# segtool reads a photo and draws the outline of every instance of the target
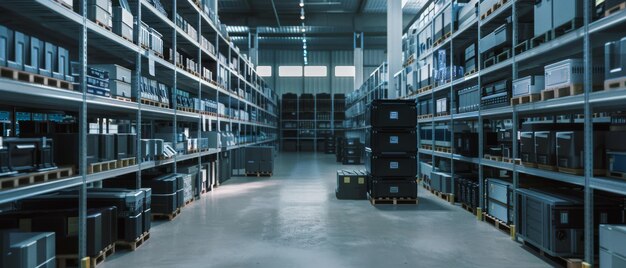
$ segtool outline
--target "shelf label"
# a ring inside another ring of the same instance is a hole
[[[389,115],[389,119],[396,120],[398,119],[398,112],[396,111],[390,111]]]
[[[389,192],[395,194],[399,193],[399,187],[397,186],[392,186],[389,188]]]
[[[390,169],[398,169],[399,165],[399,163],[394,161],[391,161],[389,165]]]
[[[155,76],[155,66],[154,59],[151,57],[148,58],[149,62],[148,60],[149,66],[149,73],[151,76]]]
[[[397,136],[390,136],[389,141],[390,144],[398,144],[399,140],[399,137]]]

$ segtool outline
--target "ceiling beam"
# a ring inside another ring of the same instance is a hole
[[[353,38],[353,32],[349,32],[338,32],[334,33],[324,32],[307,32],[307,38]],[[300,37],[303,35],[300,33],[258,33],[259,36],[272,38],[295,37]],[[371,37],[386,37],[386,32],[368,32],[366,36]],[[249,33],[244,33],[240,32],[236,33],[232,32],[234,33],[229,33],[230,36],[235,37],[247,37]]]
[[[279,18],[276,7],[274,1],[275,0],[270,0],[272,5],[273,10],[276,20],[278,27],[281,27],[280,19]]]
[[[362,14],[364,10],[366,5],[367,5],[367,0],[360,0],[359,5],[357,10],[357,14]]]

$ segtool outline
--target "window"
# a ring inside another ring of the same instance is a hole
[[[305,77],[326,77],[327,75],[327,67],[325,66],[305,66],[304,69],[304,73]]]
[[[279,76],[282,77],[302,77],[303,73],[303,70],[302,66],[279,66]]]
[[[259,76],[264,77],[271,77],[272,75],[272,66],[258,66],[257,68],[257,72]]]
[[[355,67],[353,66],[335,66],[335,76],[338,77],[354,77],[355,75]]]

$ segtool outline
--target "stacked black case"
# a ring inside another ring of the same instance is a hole
[[[369,178],[369,198],[417,198],[417,186],[416,182],[417,168],[416,155],[417,151],[416,134],[417,109],[415,101],[407,100],[374,100],[368,107],[366,113],[366,121],[370,127],[366,137],[366,150],[365,165]]]

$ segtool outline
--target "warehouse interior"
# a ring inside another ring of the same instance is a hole
[[[626,111],[626,0],[45,0],[1,0],[0,9],[0,267],[38,268],[183,267],[508,267],[626,268],[626,144]]]

